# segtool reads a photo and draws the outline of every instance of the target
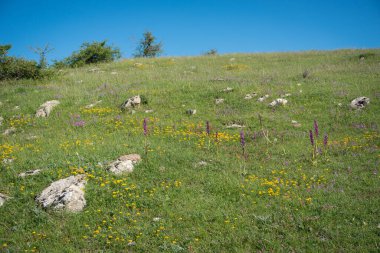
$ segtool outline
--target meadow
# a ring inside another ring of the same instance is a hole
[[[379,173],[380,147],[380,49],[363,50],[314,51],[293,53],[243,54],[173,58],[128,59],[118,62],[61,70],[52,78],[38,81],[28,80],[0,82],[0,116],[4,118],[0,129],[2,133],[11,127],[17,129],[14,134],[0,136],[0,192],[10,197],[0,208],[0,252],[329,252],[378,252],[380,248],[380,178]],[[88,182],[85,189],[86,206],[82,212],[74,213],[44,209],[35,203],[35,197],[54,180],[85,173]],[[106,171],[107,165],[122,155],[140,153],[142,160],[130,174],[114,175]],[[43,102],[54,99],[61,101],[48,118],[35,118],[35,112]],[[119,106],[131,96],[143,95],[148,103],[121,111]],[[359,111],[349,107],[350,102],[361,95],[370,98],[370,104]],[[269,107],[269,102],[286,95],[287,105]],[[17,174],[34,169],[42,169],[38,175],[21,178]],[[256,101],[265,94],[270,96],[263,102]],[[246,94],[258,94],[251,99],[244,99]],[[245,126],[241,128],[227,128],[232,124]],[[85,106],[100,101],[92,109]],[[196,110],[196,114],[186,114],[189,109]],[[223,104],[214,102],[223,97]],[[222,91],[228,87],[233,88],[230,92]],[[310,139],[310,129],[313,136],[313,146]]]

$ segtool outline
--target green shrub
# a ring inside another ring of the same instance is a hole
[[[44,71],[40,69],[38,65],[35,61],[31,61],[21,58],[7,56],[8,52],[12,45],[0,45],[0,80],[13,79],[36,79],[44,77],[50,71]]]
[[[72,55],[68,57],[61,62],[56,62],[55,67],[67,66],[72,67],[79,67],[88,64],[100,63],[105,62],[111,62],[121,57],[120,50],[116,48],[106,45],[106,40],[101,42],[96,42],[90,43],[86,42],[82,44],[79,51],[72,53]]]

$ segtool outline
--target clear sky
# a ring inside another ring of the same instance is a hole
[[[55,59],[60,60],[79,48],[82,43],[107,39],[109,43],[119,47],[124,58],[131,57],[144,31],[150,30],[163,44],[164,56],[176,56],[199,55],[214,47],[220,53],[293,51],[308,50],[326,50],[348,48],[380,48],[380,0],[185,0],[95,0],[91,1],[75,0],[0,0],[0,44],[13,44],[11,55],[34,59],[38,58],[29,47],[41,47],[48,43],[54,50],[48,56],[49,60]]]

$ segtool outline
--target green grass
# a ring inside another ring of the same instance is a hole
[[[13,125],[18,131],[13,135],[0,137],[0,159],[13,158],[13,163],[1,163],[0,192],[13,197],[0,208],[0,251],[7,252],[284,252],[379,252],[380,219],[379,146],[380,49],[270,54],[245,54],[182,58],[137,59],[95,66],[101,71],[89,72],[94,66],[77,69],[66,69],[50,80],[38,81],[23,80],[0,83],[1,115],[4,119],[1,132]],[[88,181],[85,192],[87,204],[83,212],[75,214],[45,210],[35,204],[34,198],[53,181],[78,173],[86,173]],[[115,176],[105,171],[106,165],[123,154],[140,153],[143,159],[131,174]],[[149,103],[131,111],[120,111],[118,106],[128,98],[137,94],[144,95]],[[57,98],[61,102],[47,119],[34,118],[35,111],[43,102]],[[323,152],[313,159],[309,135],[314,120],[318,120],[320,135],[317,141]],[[371,98],[369,106],[360,111],[351,110],[347,104],[359,95]],[[225,128],[232,123],[245,125],[245,157],[240,142],[240,130]],[[291,93],[286,106],[271,108],[268,103],[286,93]],[[246,93],[270,94],[265,103],[243,99]],[[17,177],[18,173],[32,169],[44,169],[40,175],[24,178]],[[79,117],[86,122],[85,127],[74,127],[71,122]],[[148,118],[149,134],[144,138],[143,118]],[[93,110],[84,110],[85,105],[102,100]],[[324,133],[330,138],[328,147],[322,147]],[[190,116],[186,114],[187,109],[197,109],[197,114]],[[211,124],[211,135],[206,134],[206,120]],[[225,98],[224,104],[215,105],[215,98]],[[301,128],[292,127],[291,120],[299,121]],[[221,92],[228,87],[235,88],[232,93]],[[310,74],[306,79],[302,75],[306,69]],[[155,111],[147,114],[148,108]],[[203,160],[207,165],[198,165]]]

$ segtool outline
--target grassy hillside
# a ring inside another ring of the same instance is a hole
[[[341,50],[343,51],[269,54],[249,54],[180,58],[138,59],[62,71],[51,80],[6,82],[0,84],[0,114],[4,119],[1,132],[13,126],[17,129],[13,135],[0,135],[0,192],[11,197],[0,209],[0,251],[7,252],[287,252],[379,252],[380,217],[379,136],[380,118],[380,50]],[[72,213],[45,210],[35,203],[34,198],[53,181],[77,174],[86,174],[88,181],[85,191],[87,205],[82,213]],[[115,176],[105,170],[108,164],[123,154],[139,153],[143,158],[131,174]],[[132,110],[121,111],[118,106],[133,95],[143,95],[149,103]],[[34,114],[41,104],[54,98],[61,102],[47,118],[35,118]],[[363,110],[352,110],[348,104],[358,96],[368,96],[372,102]],[[314,131],[314,119],[319,125],[319,135],[315,155],[309,137],[309,130]],[[286,106],[268,107],[269,103],[288,93]],[[41,174],[20,179],[17,174],[32,169],[43,169]],[[244,99],[245,95],[254,92],[259,95],[250,100]],[[143,122],[147,118],[148,135],[144,135]],[[84,107],[99,100],[103,101],[91,109]],[[226,127],[234,123],[245,126],[241,129]],[[269,97],[263,103],[256,100],[267,93]],[[186,115],[187,109],[196,109],[196,115]],[[215,104],[216,98],[223,98],[225,103]],[[233,88],[233,92],[222,92],[227,87]],[[327,146],[322,142],[326,134],[328,138]],[[295,127],[292,120],[301,124]],[[241,138],[244,133],[244,146]]]

